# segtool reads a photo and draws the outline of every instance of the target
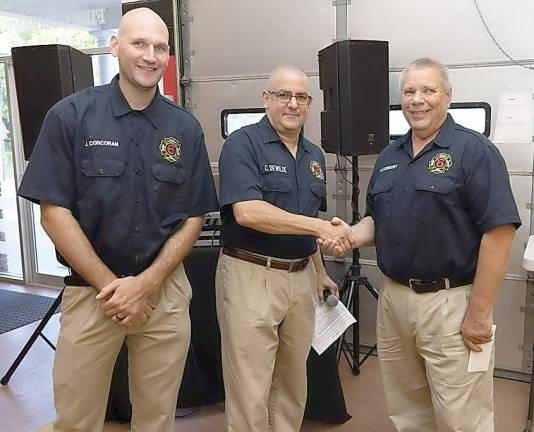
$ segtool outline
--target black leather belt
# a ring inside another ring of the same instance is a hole
[[[436,292],[443,289],[448,289],[468,285],[473,283],[473,278],[465,280],[452,280],[447,278],[443,278],[439,280],[430,280],[410,279],[401,281],[393,279],[398,283],[409,287],[417,293],[423,293]]]
[[[70,286],[91,286],[91,284],[86,281],[82,276],[72,271],[72,274],[64,277],[64,284]],[[121,278],[129,276],[134,276],[136,275],[132,273],[130,274],[125,274],[120,276]]]
[[[294,272],[302,270],[306,267],[309,261],[309,258],[298,259],[287,261],[278,260],[273,258],[230,247],[224,247],[222,251],[223,254],[249,262],[271,268],[283,270],[290,272]]]
[[[65,276],[64,279],[64,284],[70,286],[90,286],[90,284],[81,276],[79,274],[73,273],[73,274]]]

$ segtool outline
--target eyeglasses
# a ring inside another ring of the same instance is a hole
[[[266,90],[268,94],[274,94],[279,102],[285,104],[289,103],[294,96],[298,105],[309,105],[312,97],[307,94],[303,93],[299,94],[292,94],[288,92],[284,91],[280,91]]]

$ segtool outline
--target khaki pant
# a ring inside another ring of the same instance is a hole
[[[226,397],[226,419],[228,432],[299,432],[306,403],[306,363],[313,335],[315,315],[313,297],[316,292],[316,277],[314,268],[311,262],[303,271],[293,272],[268,268],[221,254],[218,264],[216,280],[218,318],[221,331],[223,371]]]
[[[129,330],[105,316],[100,302],[95,299],[97,292],[93,288],[66,286],[61,305],[60,329],[54,365],[54,394],[57,417],[52,428],[54,432],[102,432],[112,373],[116,358],[125,338],[129,353],[129,383],[132,406],[132,432],[173,432],[177,396],[190,340],[190,322],[188,308],[191,297],[191,288],[181,264],[167,279],[153,298],[156,308],[146,324]]]
[[[494,431],[493,414],[493,378],[494,352],[491,358],[489,370],[485,372],[467,373],[469,351],[464,344],[460,330],[469,299],[471,285],[444,290],[433,293],[417,294],[407,287],[387,279],[379,299],[377,318],[377,332],[378,352],[389,415],[398,432],[490,432]]]

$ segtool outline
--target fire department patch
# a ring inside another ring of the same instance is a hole
[[[164,137],[160,142],[159,149],[161,154],[164,159],[172,163],[174,163],[178,161],[180,157],[181,153],[181,143],[174,137]]]
[[[314,160],[310,162],[309,166],[310,170],[314,176],[322,180],[324,180],[325,177],[321,166],[319,162],[318,162]]]
[[[450,154],[446,153],[439,153],[434,155],[430,161],[429,160],[428,167],[429,171],[435,174],[442,174],[449,170],[452,165],[452,158]]]

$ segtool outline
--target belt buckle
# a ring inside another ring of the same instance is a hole
[[[417,282],[421,282],[421,280],[420,279],[416,279],[410,278],[408,281],[408,285],[410,288],[410,289],[414,290],[414,286],[413,288],[412,283]]]
[[[288,272],[292,272],[294,263],[295,263],[295,260],[291,260],[293,261],[290,261],[289,265]]]
[[[450,280],[447,278],[442,278],[444,279],[433,281],[424,281],[420,279],[409,279],[408,283],[410,288],[414,291],[420,293],[414,288],[413,284],[416,283],[426,282],[426,285],[435,284],[439,284],[442,280],[444,283],[444,288],[442,289],[446,289],[446,290],[450,289]],[[423,292],[435,292],[441,289],[443,288],[438,288],[438,289],[427,290],[423,290]]]

